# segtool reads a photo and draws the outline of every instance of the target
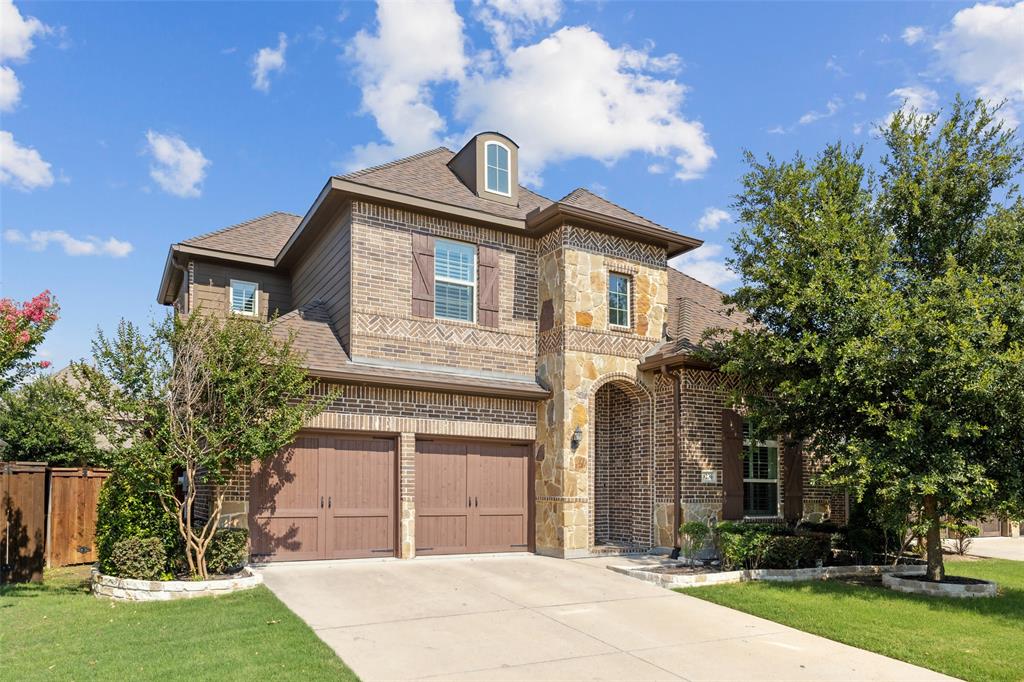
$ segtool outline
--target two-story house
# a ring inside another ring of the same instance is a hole
[[[304,216],[274,213],[171,245],[157,299],[185,314],[195,311],[272,318],[281,334],[293,334],[311,372],[338,394],[288,451],[233,477],[227,512],[247,521],[256,558],[280,560],[521,551],[564,557],[672,546],[679,520],[842,514],[842,498],[811,486],[799,449],[775,442],[750,442],[740,415],[726,408],[723,376],[692,357],[704,329],[744,325],[743,317],[725,310],[721,293],[668,266],[668,260],[702,244],[580,188],[554,202],[518,184],[517,144],[499,133],[479,133],[458,152],[440,148],[329,180]]]

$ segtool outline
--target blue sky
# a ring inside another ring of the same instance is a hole
[[[303,214],[329,175],[444,144],[458,148],[475,129],[500,129],[518,141],[528,185],[555,199],[582,185],[662,224],[707,240],[681,267],[724,290],[736,284],[722,265],[733,230],[730,204],[744,168],[742,150],[788,157],[798,151],[811,155],[836,138],[878,150],[871,128],[906,102],[931,111],[958,93],[1008,100],[1005,117],[1016,123],[1024,108],[1024,4],[910,3],[655,3],[480,0],[476,3],[378,6],[371,3],[45,3],[0,1],[0,296],[26,299],[48,287],[59,299],[63,313],[41,352],[57,366],[87,354],[96,327],[112,328],[122,316],[142,323],[163,312],[154,300],[168,244],[278,209]]]

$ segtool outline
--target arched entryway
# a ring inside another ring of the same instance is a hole
[[[593,394],[592,405],[594,436],[591,457],[591,546],[596,551],[649,549],[652,545],[653,500],[652,493],[652,462],[650,446],[650,398],[646,391],[630,379],[612,378],[599,386]]]

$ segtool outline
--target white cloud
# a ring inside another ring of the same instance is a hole
[[[59,245],[68,256],[109,256],[117,258],[125,257],[132,252],[134,247],[131,243],[111,237],[103,239],[93,236],[89,236],[84,239],[80,239],[73,237],[64,231],[32,231],[27,235],[17,230],[9,229],[4,232],[4,239],[9,243],[23,245],[31,251],[43,251],[52,243]]]
[[[48,187],[52,185],[54,180],[50,164],[44,161],[38,152],[34,148],[21,146],[15,140],[12,133],[0,130],[0,184],[8,184],[19,190],[28,191],[40,187]]]
[[[768,134],[778,135],[782,135],[788,132],[784,126],[780,125],[777,125],[767,130]]]
[[[704,232],[716,230],[722,223],[731,220],[731,215],[726,211],[716,207],[707,207],[696,224],[696,229],[700,232]]]
[[[25,60],[34,46],[33,38],[38,34],[47,34],[51,29],[34,17],[25,18],[14,5],[12,0],[0,0],[0,62],[11,60]]]
[[[13,70],[6,66],[0,66],[0,111],[11,111],[17,104],[20,99],[21,89],[21,85]]]
[[[148,153],[152,155],[155,163],[150,167],[150,175],[157,184],[168,193],[181,197],[198,197],[201,193],[201,184],[205,177],[207,168],[211,162],[202,154],[201,149],[190,147],[180,136],[158,133],[151,130],[146,133]]]
[[[865,122],[855,122],[852,127],[852,133],[859,136],[863,131],[865,127]]]
[[[901,108],[910,109],[914,109],[921,113],[927,113],[932,111],[937,107],[938,101],[938,93],[934,90],[925,86],[905,86],[907,87],[897,88],[889,93],[889,97],[898,100],[903,104]]]
[[[500,53],[505,54],[511,49],[513,42],[530,36],[541,26],[551,27],[561,15],[562,7],[561,0],[474,0],[474,5],[477,9],[476,16],[492,35],[493,42]]]
[[[859,91],[854,93],[854,100],[863,102],[867,99],[867,95],[864,91]]]
[[[825,65],[826,70],[832,71],[839,76],[846,76],[850,74],[842,67],[835,55],[831,55]]]
[[[806,125],[824,118],[828,118],[833,116],[843,107],[843,102],[841,98],[837,97],[833,97],[827,102],[825,111],[821,111],[813,110],[808,112],[801,116],[798,122],[801,125]]]
[[[346,55],[357,63],[356,72],[361,81],[363,109],[373,116],[385,141],[356,147],[350,164],[353,169],[368,166],[440,145],[447,124],[433,106],[431,84],[462,80],[467,62],[463,47],[463,22],[450,1],[444,2],[379,3],[377,10],[377,34],[360,29],[350,44]]]
[[[648,154],[653,173],[673,163],[676,177],[684,180],[699,177],[716,157],[701,123],[684,118],[681,108],[687,88],[673,79],[654,75],[678,69],[681,60],[674,54],[654,55],[650,43],[639,49],[612,46],[599,34],[585,26],[563,28],[536,43],[508,47],[507,53],[467,52],[462,19],[450,2],[442,3],[383,3],[378,6],[376,32],[359,31],[348,51],[362,85],[364,110],[374,116],[384,141],[356,147],[347,167],[357,168],[427,149],[442,143],[455,146],[468,135],[481,130],[501,130],[521,144],[521,180],[539,186],[546,164],[572,158],[592,158],[610,164],[635,151]],[[478,11],[540,27],[556,20],[560,5],[551,2],[520,5],[509,2],[478,3]],[[434,106],[435,87],[453,85],[454,119],[468,127],[457,136],[448,134],[449,123]]]
[[[903,41],[908,45],[914,45],[922,40],[925,36],[925,30],[919,26],[909,26],[904,29],[901,36]]]
[[[712,244],[705,244],[696,250],[685,253],[670,260],[669,265],[713,287],[718,287],[736,280],[738,276],[725,263],[723,258],[724,250],[720,245]]]
[[[937,53],[940,67],[959,83],[974,88],[975,95],[991,102],[1008,101],[1008,106],[1002,114],[1013,126],[1024,113],[1024,1],[1011,6],[977,4],[970,8],[957,12],[948,28],[937,37],[932,46]]]
[[[282,71],[286,66],[285,53],[287,46],[287,36],[283,33],[279,33],[277,48],[266,47],[262,48],[253,56],[252,63],[253,88],[265,93],[270,91],[270,82],[269,78],[271,73]]]
[[[660,79],[650,75],[650,56],[626,47],[614,48],[589,27],[565,27],[538,43],[517,48],[508,55],[501,75],[472,74],[462,86],[456,104],[456,115],[469,122],[471,131],[493,129],[505,131],[522,146],[520,166],[524,181],[539,185],[546,164],[577,157],[595,158],[609,165],[635,151],[675,163],[675,178],[686,180],[700,177],[716,156],[701,123],[686,119],[680,111],[687,87],[671,79]],[[661,61],[653,69],[661,69]]]

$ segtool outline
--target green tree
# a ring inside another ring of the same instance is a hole
[[[59,307],[49,291],[44,291],[29,301],[19,304],[8,298],[0,298],[0,395],[11,389],[38,368],[45,368],[49,366],[49,361],[36,361],[32,359],[36,349],[57,319]]]
[[[824,480],[861,494],[870,487],[887,504],[897,503],[927,526],[928,576],[937,581],[945,576],[938,530],[942,515],[964,518],[1000,510],[1020,514],[1024,490],[1024,208],[1013,179],[1020,173],[1024,156],[1014,134],[996,119],[997,109],[957,98],[947,112],[928,115],[898,111],[881,133],[887,151],[875,170],[864,164],[863,151],[832,144],[811,162],[800,156],[789,162],[748,157],[749,167],[735,205],[743,227],[732,241],[736,256],[731,262],[742,283],[728,300],[756,320],[757,327],[708,342],[708,357],[746,383],[743,399],[761,433],[788,433],[807,440],[807,450],[826,464]]]
[[[0,437],[9,444],[4,454],[6,459],[28,461],[43,461],[58,466],[109,466],[112,453],[97,446],[97,437],[100,432],[99,418],[95,410],[89,409],[85,399],[77,388],[56,377],[40,377],[15,389],[4,395],[0,407]]]
[[[228,478],[241,467],[268,458],[292,442],[297,431],[323,408],[326,398],[314,398],[315,381],[308,376],[290,340],[276,340],[269,323],[234,316],[221,320],[202,313],[183,318],[170,318],[147,337],[125,322],[112,340],[100,335],[94,347],[95,368],[79,367],[93,389],[92,396],[124,425],[117,435],[123,445],[117,466],[123,471],[134,472],[135,480],[164,483],[179,471],[185,482],[183,494],[175,494],[163,485],[152,485],[151,491],[177,525],[190,573],[205,578],[208,574],[205,555],[218,524]],[[197,516],[196,502],[201,490],[210,494],[209,514],[203,519]]]

